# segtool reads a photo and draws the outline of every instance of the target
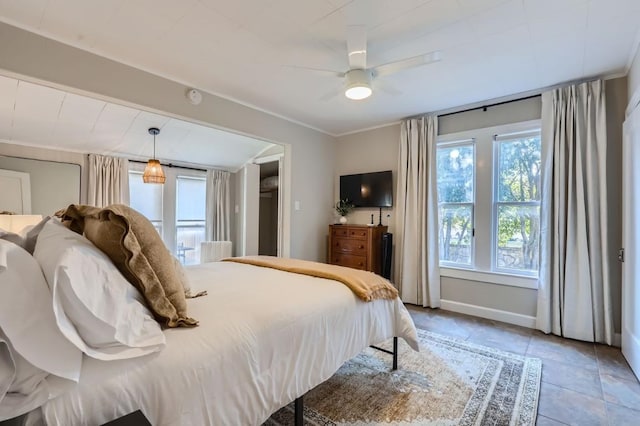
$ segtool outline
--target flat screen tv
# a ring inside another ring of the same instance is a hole
[[[392,207],[393,203],[392,180],[392,171],[377,172],[347,175],[340,176],[340,199],[347,199],[353,203],[355,207],[364,207],[373,208]]]

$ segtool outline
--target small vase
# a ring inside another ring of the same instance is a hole
[[[341,224],[345,224],[347,223],[347,219],[346,216],[341,216],[339,220]]]

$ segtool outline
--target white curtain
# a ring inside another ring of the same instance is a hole
[[[216,170],[207,170],[207,182],[206,186],[207,190],[206,209],[206,230],[207,240],[212,241],[226,241],[230,240],[230,187],[229,183],[230,173],[226,171]]]
[[[88,159],[89,163],[88,168],[88,193],[87,204],[98,207],[103,207],[113,204],[129,204],[128,159],[93,154],[89,154]]]
[[[541,208],[541,263],[538,295],[537,328],[544,332],[575,339],[613,344],[613,322],[607,240],[606,153],[607,145],[604,83],[600,80],[548,91],[542,95],[543,185]]]
[[[437,116],[426,116],[421,118],[405,120],[401,126],[397,188],[396,231],[397,236],[396,249],[396,280],[402,300],[409,303],[435,308],[440,306],[440,280],[438,238],[438,219],[436,163]]]

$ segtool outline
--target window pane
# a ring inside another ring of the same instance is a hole
[[[437,148],[437,180],[438,202],[449,203],[462,202],[466,203],[473,202],[474,198],[474,145],[466,145],[446,146]]]
[[[499,205],[498,210],[498,237],[496,259],[496,265],[498,269],[509,269],[527,272],[537,272],[539,265],[540,207],[536,206]]]
[[[200,250],[201,242],[205,240],[205,221],[182,221],[178,223],[176,231],[177,233],[176,257],[185,265],[198,264],[200,261]]]
[[[143,182],[142,173],[136,172],[129,172],[130,206],[148,218],[162,236],[162,217],[163,211],[162,207],[163,193],[163,185],[155,184],[147,184]]]
[[[176,215],[178,222],[182,221],[205,220],[206,190],[206,179],[183,177],[177,177],[177,192]]]
[[[439,219],[440,261],[455,263],[463,265],[471,265],[471,236],[473,224],[472,217],[472,206],[441,206],[439,209]]]
[[[499,142],[498,183],[498,201],[502,202],[527,201],[540,201],[540,172],[541,150],[540,136],[536,136],[502,142]]]
[[[205,240],[206,179],[201,178],[185,177],[179,176],[176,182],[177,186],[176,203],[176,255],[181,262],[186,265],[199,263],[200,257],[200,243]]]

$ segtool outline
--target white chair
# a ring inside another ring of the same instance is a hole
[[[227,257],[232,257],[232,241],[202,241],[201,244],[200,259],[200,263],[215,262]]]

